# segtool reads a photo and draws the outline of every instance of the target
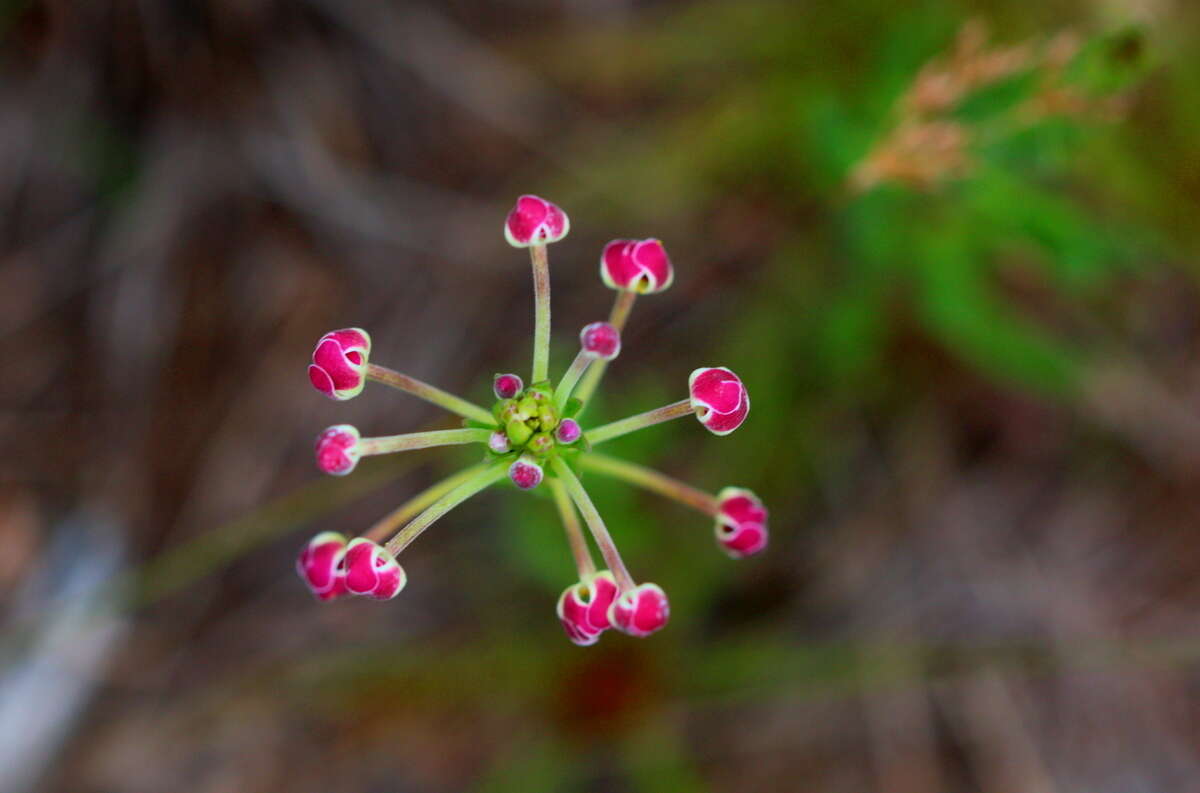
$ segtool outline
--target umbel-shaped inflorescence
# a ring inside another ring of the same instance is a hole
[[[696,368],[687,380],[687,395],[676,402],[608,424],[585,428],[581,419],[608,366],[621,353],[621,335],[637,296],[665,291],[673,281],[673,266],[660,240],[612,240],[600,255],[600,279],[617,294],[609,319],[588,324],[579,332],[580,350],[556,384],[549,379],[550,285],[547,246],[562,239],[569,231],[569,219],[559,207],[537,196],[522,195],[505,221],[504,234],[511,246],[530,250],[536,306],[532,372],[528,386],[517,373],[496,374],[493,379],[494,404],[490,410],[372,361],[369,333],[357,327],[333,331],[319,339],[308,372],[314,388],[334,400],[355,398],[369,381],[381,383],[434,403],[462,418],[461,428],[366,438],[352,425],[332,425],[317,437],[316,458],[319,469],[334,476],[350,474],[361,457],[445,445],[480,444],[483,460],[417,494],[353,540],[337,532],[321,532],[300,553],[297,570],[316,598],[326,602],[351,593],[385,601],[398,595],[407,581],[397,556],[438,519],[470,497],[507,477],[520,490],[548,487],[564,527],[578,577],[558,599],[557,614],[569,639],[580,646],[594,644],[609,627],[640,638],[661,629],[669,619],[669,601],[657,584],[637,581],[626,568],[606,525],[579,477],[580,470],[613,477],[669,497],[710,516],[719,548],[736,560],[759,552],[768,545],[767,510],[751,490],[729,486],[714,495],[637,464],[594,451],[604,441],[672,419],[691,415],[715,435],[729,435],[746,419],[751,402],[742,380],[727,367]],[[584,526],[603,560],[603,568],[595,564]]]

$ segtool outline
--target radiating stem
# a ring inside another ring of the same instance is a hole
[[[601,517],[579,479],[562,458],[557,456],[552,458],[551,464],[582,515],[603,557],[608,568],[613,574],[620,592],[628,591],[636,586],[623,562],[617,549]]]
[[[547,249],[546,245],[534,245],[529,248],[531,256],[533,276],[535,305],[535,323],[532,374],[531,384],[539,383],[548,379],[548,362],[551,324],[550,313],[550,280]]]
[[[409,393],[463,417],[486,423],[490,426],[495,426],[496,422],[489,411],[477,405],[417,379],[373,363],[368,365],[367,375],[370,379]]]
[[[596,453],[587,453],[576,458],[580,467],[613,477],[672,499],[712,516],[718,515],[719,507],[717,498],[712,495],[662,473],[646,467],[620,459]]]
[[[474,474],[440,497],[396,534],[386,545],[386,550],[393,556],[397,556],[426,529],[441,517],[472,496],[503,478],[506,474],[509,461],[500,461],[491,464]]]
[[[647,427],[673,419],[693,414],[693,409],[690,403],[690,399],[683,399],[678,402],[653,410],[610,423],[586,432],[586,437],[590,443],[596,444]]]
[[[638,293],[630,291],[620,290],[617,294],[608,322],[622,333]],[[599,359],[586,373],[575,394],[581,401],[585,407],[596,390],[609,362]],[[581,406],[580,415],[584,411]]]
[[[414,496],[369,528],[362,536],[373,541],[377,542],[388,536],[400,526],[418,514],[444,495],[473,477],[487,467],[489,463],[480,463],[441,480],[420,493]]]
[[[398,435],[364,438],[359,441],[358,446],[359,453],[364,456],[406,451],[440,446],[466,444],[479,442],[487,443],[493,430],[473,428],[463,428],[402,434]]]
[[[576,510],[565,487],[559,479],[548,480],[575,562],[580,581],[586,581],[596,573],[596,568],[581,527]]]
[[[599,362],[595,357],[587,354],[581,349],[556,388],[554,394],[555,406],[561,414],[581,376],[587,371],[589,366]]]

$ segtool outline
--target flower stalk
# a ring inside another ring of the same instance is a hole
[[[596,568],[581,527],[576,509],[562,481],[558,479],[552,479],[549,484],[559,513],[576,566],[580,581],[585,581],[595,575]]]
[[[618,479],[671,499],[711,516],[716,516],[720,510],[717,497],[653,469],[617,458],[597,453],[586,453],[576,458],[578,465],[582,468]]]
[[[604,425],[586,432],[586,437],[590,443],[597,444],[653,425],[693,414],[693,410],[690,399],[684,399],[665,406]]]
[[[555,390],[554,402],[557,410],[561,413],[564,409],[582,375],[594,364],[598,366],[605,362],[594,357],[581,350],[563,376]]]
[[[406,501],[386,516],[378,521],[360,536],[377,542],[382,540],[443,496],[474,477],[488,467],[488,463],[484,462],[470,467],[443,479]]]
[[[491,413],[479,406],[420,380],[385,367],[372,363],[367,366],[367,378],[408,393],[465,418],[481,422],[491,426],[495,426],[495,421]]]
[[[396,534],[385,546],[388,553],[395,557],[399,554],[433,523],[463,502],[506,476],[507,472],[507,463],[502,462],[491,464],[463,481],[454,488],[440,497]]]
[[[624,564],[603,520],[582,484],[571,468],[559,457],[554,457],[551,462],[552,467],[582,515],[608,568],[613,573],[621,593],[633,589],[636,585]]]
[[[548,379],[550,331],[550,281],[547,246],[541,244],[529,246],[533,276],[535,307],[535,325],[533,346],[532,383],[540,383]]]
[[[486,429],[464,428],[456,429],[431,431],[367,438],[362,438],[358,445],[359,454],[363,456],[384,454],[442,446],[475,443],[487,443],[493,431]]]

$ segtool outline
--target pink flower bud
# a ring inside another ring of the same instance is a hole
[[[530,457],[524,456],[513,462],[508,471],[509,477],[518,488],[528,490],[536,487],[543,481],[543,468]]]
[[[603,281],[609,288],[640,293],[656,293],[667,289],[673,281],[673,267],[661,241],[652,238],[644,240],[617,239],[609,242],[603,250],[600,262],[600,272]]]
[[[523,390],[523,381],[518,375],[510,373],[496,374],[494,378],[494,393],[498,400],[509,399],[513,398]]]
[[[718,513],[715,529],[717,541],[729,556],[738,559],[758,553],[765,548],[768,542],[768,511],[757,496],[750,490],[728,486],[718,493]]]
[[[558,442],[565,445],[569,445],[578,441],[582,434],[581,428],[577,421],[573,419],[568,418],[561,421],[555,431],[555,435]]]
[[[315,445],[317,467],[325,473],[333,475],[345,475],[351,472],[357,464],[360,456],[358,445],[360,438],[359,432],[353,425],[343,424],[329,427],[318,436]]]
[[[618,596],[610,606],[608,617],[612,626],[631,636],[645,637],[665,626],[669,618],[669,602],[663,590],[654,583],[644,583]]]
[[[602,632],[612,626],[608,618],[608,611],[619,590],[611,572],[604,570],[597,573],[589,579],[569,586],[560,596],[557,606],[557,614],[571,642],[581,646],[594,645]]]
[[[621,348],[621,340],[619,330],[611,324],[606,322],[595,322],[586,326],[581,330],[580,337],[581,347],[584,353],[593,358],[604,360],[611,360],[617,357]]]
[[[562,626],[570,641],[578,646],[588,646],[596,643],[603,631],[591,629],[587,621],[588,599],[580,590],[587,590],[582,583],[575,583],[565,589],[562,593],[557,603],[556,613]]]
[[[369,335],[363,329],[349,328],[326,333],[317,343],[308,372],[312,384],[318,391],[335,400],[346,400],[358,395],[364,387],[371,343]]]
[[[488,446],[491,451],[497,454],[504,454],[511,450],[511,445],[507,434],[502,430],[495,430],[489,437],[488,442]]]
[[[329,601],[346,594],[344,558],[347,540],[344,535],[334,532],[322,532],[311,539],[301,552],[297,560],[297,572],[315,597],[321,601]]]
[[[565,237],[569,230],[569,219],[562,209],[552,203],[535,195],[524,195],[519,197],[514,208],[507,217],[504,230],[505,236],[510,245],[520,248],[557,242]]]
[[[406,585],[406,575],[402,567],[383,547],[368,539],[360,537],[352,540],[346,548],[345,557],[345,580],[347,591],[357,595],[362,595],[379,600],[388,600],[395,597]]]
[[[689,389],[691,404],[700,422],[716,435],[727,435],[739,427],[747,417],[750,406],[748,392],[740,378],[729,369],[721,367],[694,369],[689,378]]]

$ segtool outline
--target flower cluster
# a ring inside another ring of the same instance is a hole
[[[366,330],[354,328],[332,331],[318,341],[308,373],[313,387],[331,399],[346,400],[359,395],[368,381],[382,383],[438,405],[463,418],[459,428],[365,438],[353,425],[333,425],[317,436],[317,467],[331,475],[348,475],[363,456],[454,444],[481,444],[483,461],[445,479],[410,499],[354,540],[332,531],[316,535],[301,552],[296,569],[316,598],[325,602],[350,593],[387,601],[402,591],[407,577],[395,558],[430,525],[466,499],[507,477],[521,491],[548,486],[561,518],[579,577],[558,599],[557,614],[569,639],[580,646],[594,644],[609,627],[642,638],[665,626],[671,612],[666,594],[656,583],[637,582],[627,569],[605,524],[577,474],[581,470],[614,477],[676,500],[711,516],[718,546],[733,559],[761,552],[768,542],[767,510],[752,491],[727,486],[715,496],[645,467],[594,451],[606,440],[688,414],[715,435],[728,435],[743,423],[751,407],[747,390],[737,374],[725,367],[701,367],[690,373],[687,397],[659,408],[585,430],[580,420],[608,365],[621,353],[621,334],[637,296],[664,291],[673,281],[673,266],[660,240],[615,239],[604,247],[600,260],[601,279],[618,294],[608,320],[589,323],[579,332],[580,350],[556,385],[549,378],[550,286],[547,246],[566,236],[570,221],[559,207],[537,196],[520,196],[503,229],[511,246],[530,249],[533,272],[535,313],[532,374],[528,387],[518,374],[503,373],[493,376],[494,403],[490,410],[404,374],[370,362],[371,342]],[[584,526],[605,564],[597,568]]]

